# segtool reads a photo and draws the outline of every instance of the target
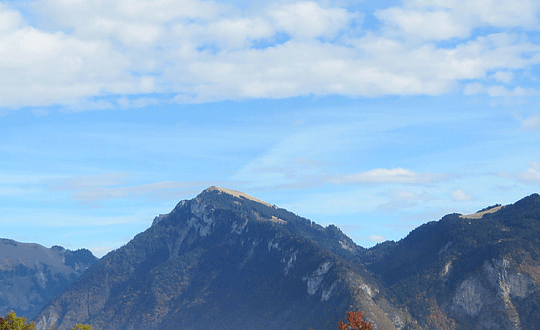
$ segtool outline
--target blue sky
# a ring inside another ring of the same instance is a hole
[[[169,212],[181,199],[191,199],[208,186],[216,185],[245,192],[325,225],[334,223],[361,245],[367,247],[386,239],[400,240],[414,227],[452,212],[470,213],[494,203],[509,204],[540,189],[540,102],[539,95],[540,33],[540,2],[532,0],[481,0],[473,2],[452,0],[354,1],[302,1],[92,0],[45,0],[41,1],[0,1],[0,194],[1,237],[74,249],[86,246],[99,256],[124,244],[149,225],[156,215]]]

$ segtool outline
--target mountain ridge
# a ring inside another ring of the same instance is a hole
[[[371,264],[363,263],[369,270],[378,274],[387,290],[386,295],[391,296],[398,306],[406,306],[417,319],[438,320],[432,324],[424,321],[424,325],[452,329],[457,324],[464,328],[495,329],[518,329],[535,329],[539,320],[538,316],[531,316],[529,312],[519,313],[520,308],[540,308],[537,300],[540,275],[540,195],[533,194],[515,203],[500,208],[495,212],[484,213],[481,218],[464,218],[459,214],[448,214],[438,221],[429,222],[415,229],[404,238],[387,248],[386,254]],[[409,291],[422,292],[422,298],[411,306]]]
[[[203,327],[211,329],[333,329],[348,310],[362,310],[365,317],[380,329],[534,329],[540,319],[533,311],[540,310],[540,196],[533,194],[513,204],[485,208],[471,218],[455,213],[422,225],[397,242],[387,241],[369,249],[360,247],[333,225],[323,227],[312,221],[243,193],[219,187],[209,187],[192,199],[181,201],[170,213],[156,217],[149,228],[124,246],[106,255],[61,296],[50,303],[36,319],[39,330],[57,324],[60,329],[69,328],[76,322],[90,323],[97,329],[193,329]]]
[[[94,264],[97,260],[88,249],[83,249],[72,251],[59,246],[47,248],[35,243],[24,243],[9,239],[0,238],[0,314],[3,315],[12,310],[31,319],[39,312],[48,301],[60,294],[72,283],[89,267]]]

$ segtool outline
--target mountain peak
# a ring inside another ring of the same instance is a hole
[[[299,216],[241,192],[213,186],[206,189],[193,199],[181,201],[169,214],[157,217],[151,227],[117,250],[113,251],[106,256],[69,290],[46,307],[37,319],[37,329],[48,329],[56,324],[58,329],[69,329],[77,322],[91,323],[93,329],[192,329],[207,328],[229,330],[242,328],[256,330],[263,323],[267,329],[309,328],[318,323],[325,330],[343,313],[344,306],[357,306],[365,299],[367,305],[374,304],[369,295],[364,299],[355,296],[352,288],[371,285],[370,291],[376,292],[376,283],[367,275],[355,273],[352,259],[360,248],[334,225],[325,228]],[[381,313],[380,318],[386,320],[386,316]]]
[[[245,193],[238,191],[220,187],[214,186],[213,186],[206,188],[198,197],[204,196],[204,195],[217,192],[219,194],[225,194],[238,198],[242,198],[256,202],[265,205],[269,207],[274,207],[273,205],[264,201],[260,200]]]

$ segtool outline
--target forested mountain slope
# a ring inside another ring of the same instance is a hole
[[[496,206],[472,215],[449,214],[438,221],[425,224],[414,230],[402,241],[382,244],[368,251],[367,255],[357,257],[357,262],[370,270],[380,281],[380,286],[385,288],[383,295],[393,302],[397,308],[407,309],[423,328],[436,329],[540,329],[540,196],[534,194],[512,205]]]
[[[84,249],[75,251],[67,250],[57,245],[51,248],[46,248],[40,245],[31,243],[22,243],[7,239],[0,239],[0,315],[5,315],[12,310],[20,315],[24,315],[28,318],[32,318],[53,298],[59,295],[77,279],[86,269],[97,261],[90,251]]]
[[[362,310],[365,317],[379,329],[537,329],[540,322],[540,197],[534,194],[512,205],[492,207],[473,215],[452,214],[420,226],[399,242],[386,242],[369,249],[359,247],[335,226],[322,227],[311,221],[242,193],[212,186],[193,199],[180,202],[171,213],[157,217],[151,227],[121,248],[105,256],[57,299],[53,300],[36,319],[40,330],[56,324],[60,330],[69,328],[77,322],[89,323],[96,329],[283,329],[335,329],[348,310]]]
[[[350,261],[362,249],[334,226],[324,228],[308,220],[241,193],[220,188],[211,187],[192,200],[180,202],[170,214],[157,217],[150,228],[137,236],[125,246],[105,256],[58,299],[52,302],[37,319],[39,328],[43,329],[56,323],[59,329],[69,328],[77,322],[89,323],[96,329],[256,329],[332,329],[348,309],[369,310],[369,316],[379,324],[391,326],[392,308],[383,310],[373,303],[372,297],[378,291],[376,283],[366,270]]]

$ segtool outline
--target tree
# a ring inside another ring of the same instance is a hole
[[[348,322],[348,324],[343,323],[340,319],[338,327],[341,330],[372,330],[373,328],[370,321],[369,323],[365,321],[364,321],[362,312],[361,311],[355,312],[349,311],[347,316],[346,319]]]
[[[0,330],[35,330],[35,327],[33,322],[32,322],[28,324],[25,317],[17,317],[15,313],[15,312],[12,311],[7,314],[6,318],[2,318],[0,315]]]

